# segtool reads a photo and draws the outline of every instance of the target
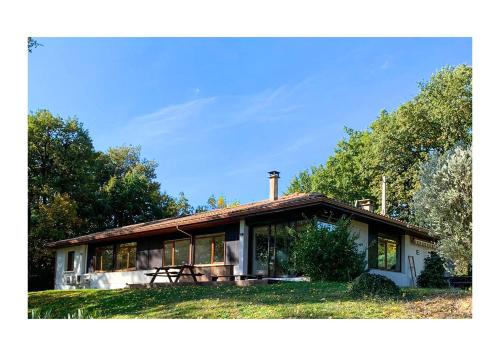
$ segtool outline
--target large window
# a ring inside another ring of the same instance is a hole
[[[168,266],[188,264],[190,263],[190,239],[183,239],[181,240],[165,241],[164,244],[163,265]]]
[[[118,244],[116,248],[116,265],[115,270],[128,270],[135,269],[136,265],[136,251],[137,245],[135,241],[130,243],[126,243]]]
[[[398,238],[382,235],[378,235],[376,243],[372,248],[374,253],[376,247],[376,261],[372,262],[370,267],[380,269],[392,271],[400,271],[400,242]]]
[[[199,265],[204,264],[223,264],[225,257],[225,238],[224,234],[218,234],[214,235],[202,237],[198,237],[195,239],[194,258],[194,263]]]
[[[253,256],[252,261],[252,273],[278,277],[279,276],[290,276],[295,275],[294,266],[293,262],[291,258],[291,254],[293,247],[293,238],[288,232],[289,227],[297,228],[297,224],[290,224],[282,224],[259,226],[253,227],[253,231],[252,252]]]
[[[73,251],[69,251],[67,254],[67,258],[66,271],[68,271],[69,272],[74,270],[74,256],[75,252]]]
[[[95,261],[94,265],[95,267],[95,271],[113,271],[113,252],[114,248],[113,245],[108,245],[110,246],[96,247],[95,252]]]

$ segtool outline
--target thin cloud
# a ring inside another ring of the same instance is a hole
[[[152,113],[147,114],[131,119],[121,132],[126,137],[137,137],[144,139],[170,134],[175,135],[183,126],[187,125],[192,118],[198,115],[209,105],[215,101],[214,97],[196,99],[180,104],[170,105]]]
[[[310,81],[309,78],[294,85],[283,85],[276,88],[270,88],[251,95],[229,96],[198,98],[183,103],[170,105],[153,112],[130,119],[121,131],[122,138],[128,142],[143,144],[150,144],[154,142],[159,142],[163,145],[177,144],[182,141],[205,137],[221,130],[226,130],[249,123],[262,124],[276,121],[293,119],[304,107],[301,103],[301,97]],[[168,140],[163,139],[168,135]]]

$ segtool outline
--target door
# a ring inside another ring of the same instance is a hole
[[[291,243],[291,238],[287,230],[287,224],[279,224],[275,225],[270,225],[255,227],[253,229],[253,274],[260,274],[272,277],[282,277],[291,275],[290,251]]]

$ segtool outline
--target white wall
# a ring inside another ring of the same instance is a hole
[[[80,275],[85,273],[87,268],[86,264],[87,258],[87,245],[80,245],[72,247],[58,249],[56,252],[55,285],[55,289],[74,289],[73,286],[66,285],[65,280],[65,275]],[[67,256],[69,251],[74,251],[74,269],[72,272],[66,271],[67,261]]]
[[[351,227],[350,225],[351,232],[358,235],[357,241],[360,250],[364,250],[366,255],[365,260],[366,258],[366,265],[368,262],[368,224],[364,223],[354,220],[351,221]]]
[[[248,274],[248,257],[249,235],[249,227],[246,223],[245,219],[241,219],[239,229],[239,243],[238,254],[239,254],[238,258],[239,264],[234,266],[234,274]]]
[[[133,284],[140,283],[142,284],[149,283],[152,277],[150,276],[146,276],[146,273],[154,272],[156,270],[139,270],[135,271],[131,271],[103,272],[94,273],[90,274],[90,288],[97,289],[111,289],[124,288],[129,284]],[[168,278],[164,277],[157,277],[155,282],[163,283],[168,282]]]

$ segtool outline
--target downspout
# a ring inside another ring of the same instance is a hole
[[[185,234],[191,238],[192,240],[193,238],[193,236],[187,232],[181,229],[180,229],[178,225],[176,225],[176,229],[181,232]]]

